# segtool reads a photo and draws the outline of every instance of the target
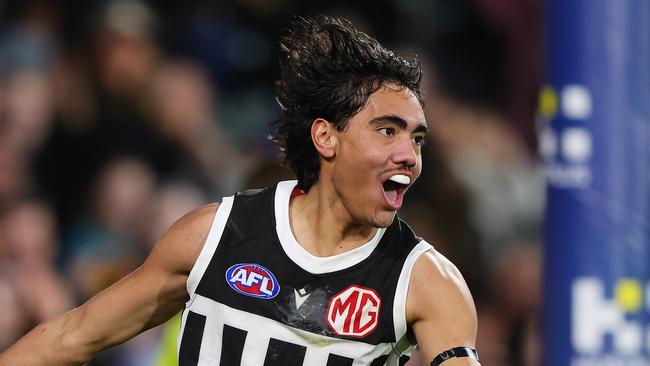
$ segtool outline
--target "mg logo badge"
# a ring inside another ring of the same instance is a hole
[[[327,319],[330,328],[338,335],[356,337],[364,337],[376,329],[378,324],[381,299],[378,294],[374,289],[367,288],[356,285],[352,285],[334,296],[329,300]]]

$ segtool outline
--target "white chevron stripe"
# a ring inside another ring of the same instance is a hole
[[[227,324],[248,332],[244,346],[241,366],[263,366],[269,340],[272,338],[306,347],[304,366],[325,366],[330,353],[350,358],[355,359],[354,365],[367,365],[381,355],[390,353],[392,348],[390,343],[385,343],[374,345],[358,341],[339,339],[309,332],[288,326],[282,323],[254,314],[235,309],[200,295],[196,294],[190,304],[189,310],[207,317],[206,324],[210,324],[206,329],[202,342],[198,366],[211,366],[218,365],[220,358],[223,325]]]

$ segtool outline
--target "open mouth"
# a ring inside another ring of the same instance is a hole
[[[399,208],[402,203],[403,194],[406,189],[409,185],[411,180],[408,176],[398,174],[392,176],[382,184],[384,192],[384,195],[389,204],[394,208]]]

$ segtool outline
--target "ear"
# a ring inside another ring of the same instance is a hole
[[[329,159],[335,156],[335,149],[337,142],[336,127],[324,119],[318,118],[313,121],[311,128],[311,138],[316,149],[323,158]]]

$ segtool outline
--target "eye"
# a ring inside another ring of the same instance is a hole
[[[413,139],[414,144],[421,147],[426,145],[426,139],[424,135],[417,135],[419,136],[414,136]]]
[[[386,136],[391,136],[395,135],[395,129],[391,127],[384,127],[378,129],[379,133]]]

